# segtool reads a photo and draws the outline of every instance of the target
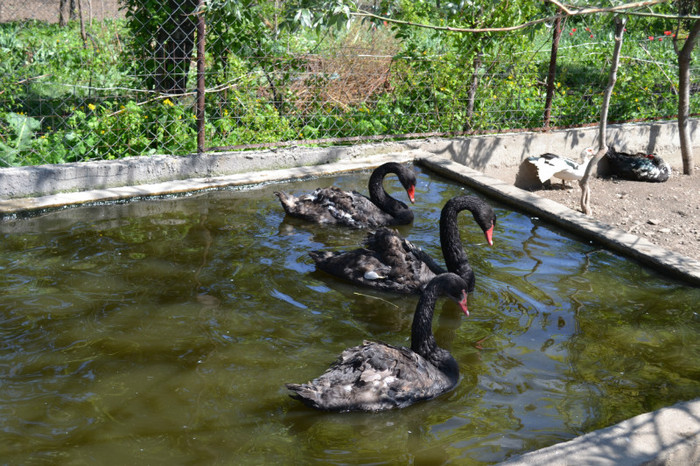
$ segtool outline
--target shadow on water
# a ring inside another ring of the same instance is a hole
[[[3,379],[0,389],[0,457],[13,464],[31,461],[120,463],[136,460],[143,463],[183,462],[326,463],[468,462],[472,464],[490,464],[679,401],[700,396],[699,290],[673,282],[616,255],[495,204],[499,220],[490,248],[469,215],[460,215],[460,231],[477,278],[466,318],[452,302],[438,303],[434,327],[437,343],[450,350],[460,364],[461,380],[455,389],[437,399],[394,412],[335,414],[314,411],[287,397],[284,382],[304,382],[322,373],[344,349],[370,339],[407,346],[417,296],[396,296],[358,288],[315,270],[307,251],[314,249],[350,249],[362,244],[366,231],[315,226],[285,217],[273,191],[283,189],[298,194],[331,184],[365,192],[367,171],[340,176],[234,190],[212,191],[195,196],[76,208],[26,219],[0,222],[0,333]],[[398,230],[442,263],[437,224],[441,207],[452,196],[470,192],[460,185],[419,169],[414,224]],[[396,179],[388,178],[385,184],[397,197],[406,196]]]

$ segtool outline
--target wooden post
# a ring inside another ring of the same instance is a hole
[[[547,86],[545,107],[544,120],[544,127],[549,128],[550,124],[552,103],[555,89],[554,83],[556,75],[556,65],[559,45],[562,29],[562,24],[561,17],[557,16],[554,25],[553,39],[547,80]],[[561,14],[562,10],[558,8],[557,15]]]

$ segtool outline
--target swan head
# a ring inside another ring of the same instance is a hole
[[[399,164],[395,164],[396,168],[395,172],[398,177],[401,184],[406,191],[411,203],[415,203],[415,189],[417,182],[415,171],[411,168],[405,165]]]
[[[457,303],[465,314],[465,315],[469,316],[468,305],[467,307],[468,295],[467,289],[470,287],[465,280],[457,274],[451,273],[445,273],[433,279],[433,281],[438,280],[442,281],[442,289],[446,296]]]
[[[483,231],[487,242],[489,246],[493,246],[493,232],[497,219],[495,212],[493,210],[488,204],[484,203],[474,214],[475,219]]]

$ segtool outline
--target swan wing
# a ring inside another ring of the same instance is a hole
[[[288,384],[287,388],[292,391],[291,396],[314,408],[336,411],[377,411],[407,406],[417,401],[433,398],[452,388],[453,384],[438,370],[423,358],[409,349],[378,342],[365,342],[361,345],[346,349],[324,374],[306,384]]]
[[[423,261],[427,254],[416,254],[419,250],[395,231],[387,228],[381,228],[375,232],[368,234],[365,243],[365,247],[349,251],[313,251],[309,253],[316,264],[317,268],[335,276],[343,278],[355,283],[384,291],[403,293],[416,293],[431,279],[436,275],[427,263]]]

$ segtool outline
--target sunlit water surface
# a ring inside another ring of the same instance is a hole
[[[382,413],[332,414],[314,411],[287,397],[284,382],[304,382],[320,374],[343,349],[369,338],[407,346],[416,297],[400,297],[359,289],[315,271],[307,251],[319,248],[350,249],[360,244],[366,232],[311,225],[285,217],[273,191],[281,189],[300,193],[331,184],[366,192],[367,171],[349,175],[239,190],[218,191],[183,198],[71,209],[34,218],[0,223],[0,457],[3,463],[52,462],[111,464],[213,463],[218,464],[384,463],[441,462],[494,463],[675,402],[700,396],[700,291],[666,279],[612,253],[573,238],[528,217],[498,206],[494,247],[488,247],[469,214],[460,215],[462,237],[477,275],[476,291],[470,298],[471,317],[466,318],[453,303],[438,304],[434,327],[439,344],[451,350],[463,371],[458,388],[442,397],[401,410]],[[399,231],[439,259],[438,222],[440,208],[450,197],[467,192],[462,186],[419,169],[415,222]],[[394,177],[384,184],[401,199],[407,199]]]

